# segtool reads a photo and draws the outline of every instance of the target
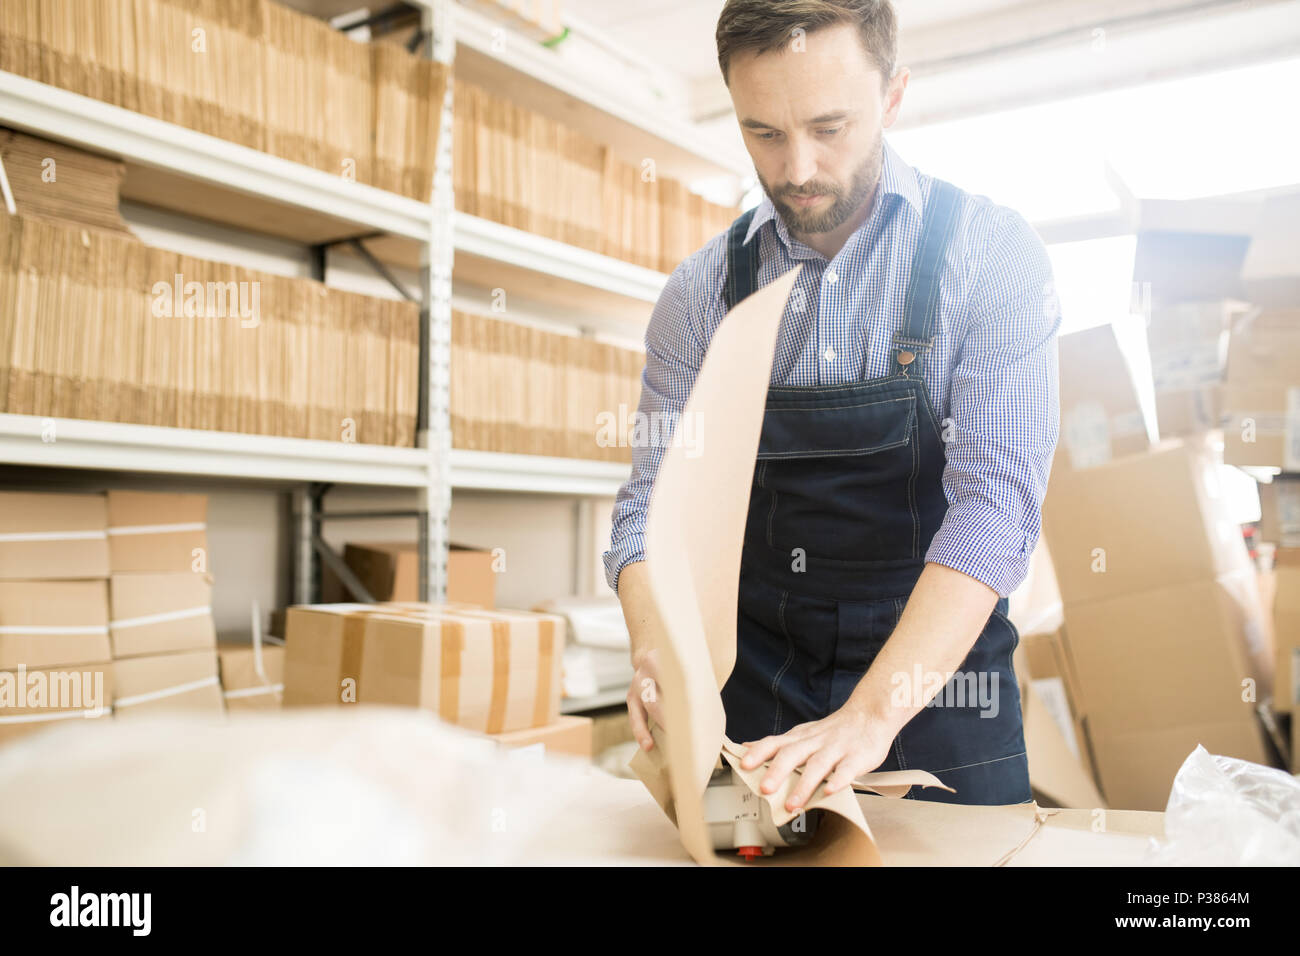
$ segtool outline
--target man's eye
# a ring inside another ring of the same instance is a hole
[[[757,134],[759,139],[766,141],[774,140],[778,135],[776,132],[766,132]]]
[[[820,133],[824,135],[831,136],[835,135],[841,132],[845,128],[842,126],[830,128],[819,130]]]

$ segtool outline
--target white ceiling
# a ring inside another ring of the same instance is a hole
[[[669,59],[673,68],[690,79],[718,76],[714,32],[725,0],[665,0],[652,4],[639,0],[565,0],[566,10],[606,33],[609,37],[644,58],[659,62]],[[894,0],[902,32],[925,28],[1022,4],[1026,0]]]

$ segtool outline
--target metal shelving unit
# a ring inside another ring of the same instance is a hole
[[[421,589],[429,601],[445,597],[448,520],[452,488],[612,498],[630,471],[624,464],[459,450],[451,447],[449,400],[453,269],[472,283],[483,269],[510,271],[546,287],[553,300],[580,296],[589,307],[632,316],[656,301],[667,278],[662,273],[455,211],[453,181],[454,94],[450,84],[443,105],[432,203],[420,202],[9,73],[0,72],[0,124],[118,157],[128,168],[122,196],[192,216],[303,242],[318,251],[362,237],[377,259],[417,267],[421,278],[421,367],[417,448],[399,448],[75,420],[52,421],[37,417],[0,414],[0,462],[34,466],[251,480],[291,490],[294,503],[294,601],[311,600],[320,559],[321,496],[332,484],[418,489],[417,521],[422,548]],[[730,156],[687,124],[633,108],[578,75],[554,52],[451,0],[412,0],[430,39],[429,56],[450,65],[462,54],[467,69],[500,82],[522,83],[524,99],[572,101],[574,122],[594,127],[628,151],[654,151],[664,175],[749,175],[743,157]]]

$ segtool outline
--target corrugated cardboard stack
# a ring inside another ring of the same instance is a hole
[[[635,165],[601,145],[551,119],[469,83],[459,80],[455,85],[454,178],[457,210],[670,274],[682,260],[730,225],[740,210],[710,202],[678,183],[658,175],[649,164]]]
[[[1155,810],[1164,807],[1175,771],[1198,742],[1214,753],[1267,762],[1254,702],[1268,695],[1273,663],[1256,572],[1236,524],[1228,517],[1213,447],[1191,439],[1080,471],[1056,469],[1044,508],[1044,526],[1063,600],[1066,646],[1075,672],[1101,787],[1111,807]]]
[[[91,0],[33,3],[5,3],[0,11],[0,69],[290,160],[427,202],[430,198],[440,110],[448,78],[447,67],[388,44],[361,45],[317,19],[265,0]]]
[[[492,318],[454,311],[452,319],[451,420],[454,448],[613,461],[630,461],[630,444],[640,434],[645,441],[646,425],[635,431],[643,356],[640,352]]]
[[[185,711],[219,714],[223,711],[217,668],[215,632],[212,613],[212,580],[207,567],[206,496],[113,490],[107,493],[108,538],[111,575],[109,580],[110,618],[114,679],[114,713],[119,717],[162,711]]]
[[[120,162],[52,141],[0,127],[0,152],[18,213],[23,216],[53,220],[65,224],[75,223],[129,235],[129,231],[119,212],[119,195],[125,168]]]
[[[0,214],[0,410],[17,414],[101,420],[373,444],[413,445],[418,387],[418,308],[412,303],[370,297],[328,288],[311,280],[275,276],[151,248],[126,235],[70,224]]]
[[[333,706],[356,703],[423,708],[456,725],[492,735],[545,727],[558,721],[563,623],[557,616],[520,611],[475,609],[463,606],[391,603],[370,605],[346,604],[290,607],[286,620],[285,706]]]
[[[51,722],[84,716],[97,717],[109,712],[113,677],[110,664],[108,593],[109,560],[105,498],[100,495],[49,494],[0,492],[0,741],[49,727]]]

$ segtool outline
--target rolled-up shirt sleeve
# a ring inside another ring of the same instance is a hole
[[[655,306],[645,334],[646,361],[642,374],[638,412],[648,424],[649,442],[633,442],[631,475],[617,493],[613,511],[610,549],[602,555],[608,585],[617,593],[619,573],[626,565],[643,559],[646,514],[656,473],[697,376],[705,350],[692,318],[692,301],[705,291],[694,287],[695,260],[699,255],[686,258],[671,274]]]
[[[954,362],[950,392],[950,418],[945,424],[946,465],[942,482],[950,507],[926,554],[926,560],[964,572],[1006,597],[1023,581],[1041,529],[1041,507],[1059,433],[1059,412],[1057,339],[1061,318],[1050,262],[1044,244],[1022,216],[1005,209],[993,224],[971,295],[969,325]]]

